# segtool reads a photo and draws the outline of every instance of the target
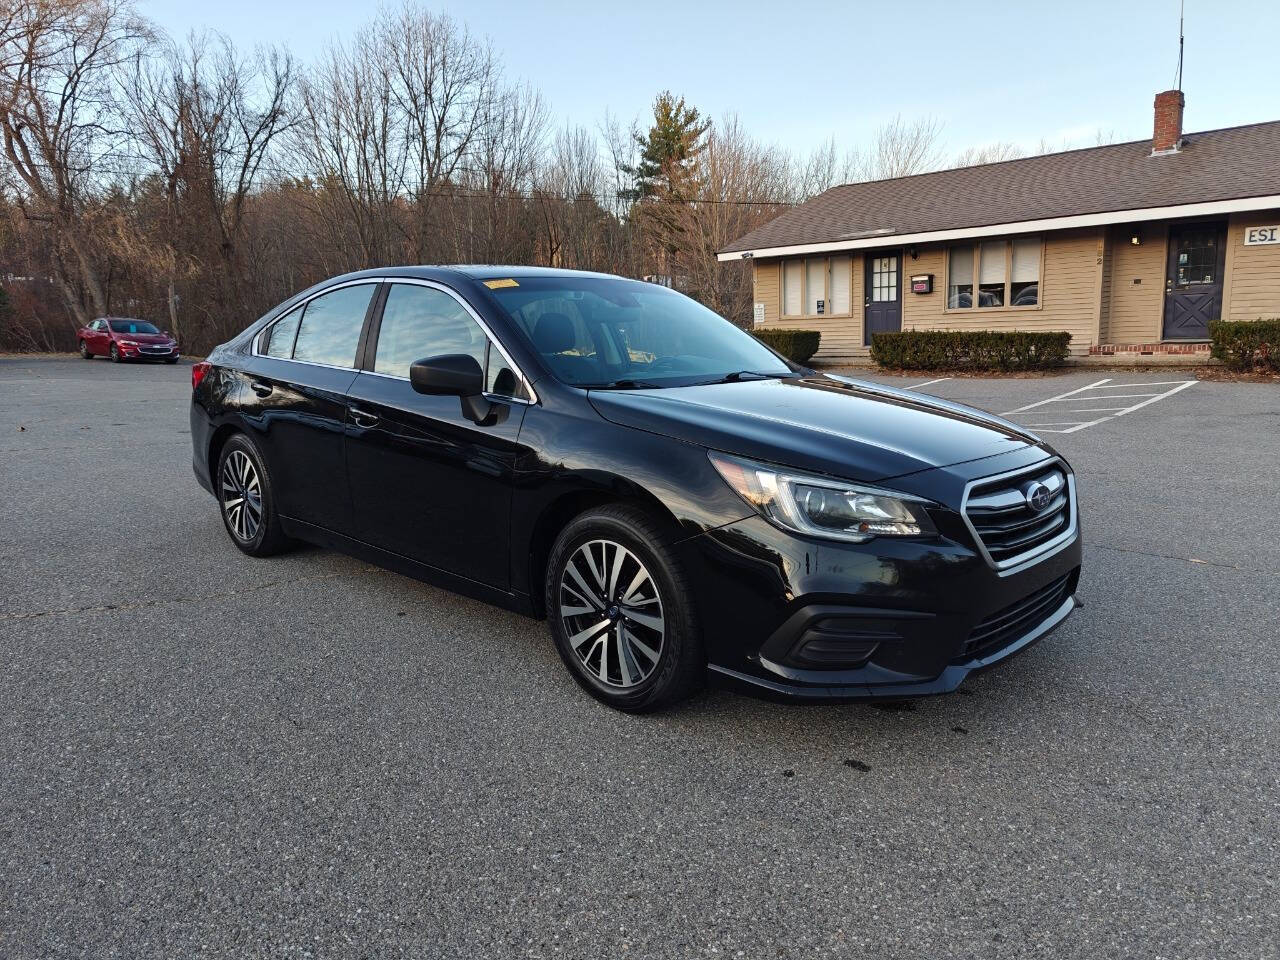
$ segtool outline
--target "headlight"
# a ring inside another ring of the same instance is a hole
[[[123,339],[118,342],[123,346],[133,346],[135,347],[139,345],[136,341]]]
[[[935,534],[936,530],[925,508],[927,501],[908,495],[816,476],[788,473],[767,465],[711,451],[710,460],[723,479],[748,503],[777,525],[799,533],[841,541],[864,542],[878,536],[927,536]]]

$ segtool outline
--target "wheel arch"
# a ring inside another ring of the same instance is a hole
[[[528,587],[533,616],[543,619],[546,614],[543,593],[547,565],[552,547],[558,535],[574,518],[589,510],[608,505],[631,505],[640,509],[677,535],[680,529],[679,522],[672,512],[653,494],[628,478],[616,475],[594,473],[581,478],[580,485],[560,493],[544,505],[531,525],[528,541]]]
[[[222,450],[231,437],[239,433],[248,433],[234,422],[220,424],[211,434],[207,452],[207,464],[210,478],[216,490],[217,486],[217,471],[218,463]]]

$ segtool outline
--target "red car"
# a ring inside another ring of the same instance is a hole
[[[179,358],[178,342],[170,335],[149,322],[135,319],[109,317],[95,320],[77,331],[79,349],[83,358],[90,359],[96,356],[108,356],[114,363],[129,359],[162,360],[168,363],[175,363]]]

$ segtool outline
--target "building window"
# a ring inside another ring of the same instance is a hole
[[[834,315],[848,315],[851,311],[851,258],[847,256],[830,257],[828,286],[829,298],[829,312]]]
[[[991,240],[949,248],[947,309],[986,308],[1038,306],[1042,241],[1039,237],[1023,237],[1011,240]]]
[[[870,299],[874,302],[892,302],[898,299],[898,269],[896,256],[886,256],[873,259],[871,265],[871,282]]]
[[[785,260],[782,269],[782,316],[789,317],[827,315],[850,316],[852,299],[851,282],[852,258],[843,256]]]

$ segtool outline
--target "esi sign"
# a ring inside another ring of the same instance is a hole
[[[1267,226],[1259,226],[1246,228],[1244,239],[1244,245],[1255,245],[1280,244],[1280,225],[1271,225]]]

